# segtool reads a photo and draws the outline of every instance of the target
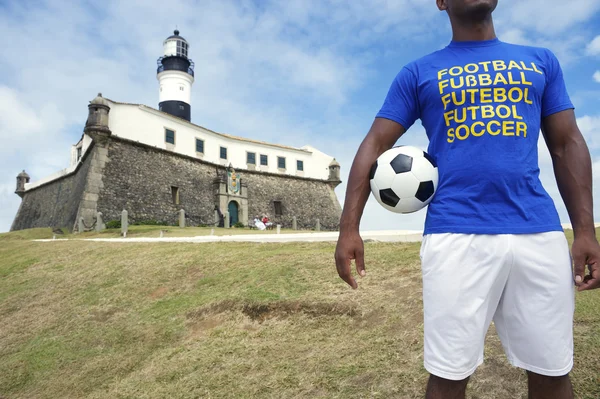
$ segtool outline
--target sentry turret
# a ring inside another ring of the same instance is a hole
[[[192,60],[188,58],[189,45],[187,41],[179,35],[179,31],[175,30],[173,35],[168,37],[163,44],[163,56],[158,59],[157,78],[159,82],[159,110],[189,121],[191,120],[191,90],[194,79],[194,64]]]
[[[23,170],[22,172],[18,174],[17,179],[17,185],[15,193],[21,197],[23,197],[23,196],[25,192],[25,184],[30,182],[30,176]]]

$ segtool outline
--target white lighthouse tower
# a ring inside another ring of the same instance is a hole
[[[184,119],[190,121],[191,117],[191,90],[194,79],[194,64],[192,60],[188,58],[189,44],[183,37],[179,36],[179,31],[175,30],[173,35],[167,38],[163,44],[164,49],[163,56],[158,59],[157,78],[159,82],[159,109],[165,112]]]

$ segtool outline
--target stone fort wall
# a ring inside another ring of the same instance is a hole
[[[95,221],[90,217],[94,208],[103,214],[103,221],[120,220],[122,210],[128,210],[130,223],[153,220],[161,223],[177,224],[179,209],[185,209],[188,226],[213,225],[215,221],[215,205],[219,203],[218,195],[219,183],[215,184],[215,178],[225,181],[226,169],[222,166],[112,136],[94,144],[87,153],[75,172],[67,176],[26,192],[11,229],[17,230],[35,227],[56,227],[73,229],[79,217],[83,217],[88,227]],[[314,228],[318,218],[323,230],[338,230],[341,211],[333,186],[323,181],[298,177],[243,170],[241,174],[242,193],[248,204],[247,218],[266,215],[273,221],[288,228],[292,226],[292,218],[296,216],[298,228],[305,229]],[[179,205],[173,203],[172,187],[177,187],[179,192]],[[101,155],[102,160],[100,166],[92,166],[95,172],[91,173],[90,164]],[[280,203],[281,215],[276,214],[275,201]],[[246,225],[249,220],[239,220]],[[97,186],[97,191],[89,191]]]
[[[179,210],[184,208],[188,225],[210,225],[214,223],[215,195],[214,177],[224,177],[226,168],[193,158],[111,136],[108,146],[108,159],[104,169],[103,188],[100,192],[97,206],[105,221],[119,220],[123,209],[127,210],[131,221],[155,220],[163,223],[177,224]],[[327,182],[297,177],[242,170],[241,179],[248,202],[248,218],[265,215],[286,227],[292,227],[292,217],[296,215],[298,228],[313,228],[318,217],[323,230],[337,230],[342,210],[333,189]],[[179,205],[173,204],[172,187],[179,188]],[[281,203],[281,215],[275,215],[275,200]],[[239,220],[245,224],[249,220]]]
[[[11,227],[11,231],[40,227],[51,227],[64,228],[71,230],[76,222],[79,205],[82,199],[91,162],[91,158],[88,152],[74,172],[49,183],[25,192],[19,209]]]

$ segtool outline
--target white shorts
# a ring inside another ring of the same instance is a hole
[[[499,235],[433,234],[424,236],[421,248],[423,281],[424,331],[424,365],[427,372],[445,379],[461,380],[470,376],[483,361],[484,343],[486,333],[493,319],[508,359],[512,365],[546,376],[559,376],[567,374],[573,366],[573,338],[574,284],[568,243],[563,232],[549,232],[536,234]]]

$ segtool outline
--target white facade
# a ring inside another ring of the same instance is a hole
[[[157,76],[159,83],[159,102],[170,101],[181,101],[191,105],[191,93],[192,85],[194,81],[194,77],[187,73],[175,70],[168,70],[159,73]]]
[[[299,176],[323,180],[327,180],[329,176],[329,165],[333,158],[309,146],[301,148],[296,148],[256,141],[214,132],[168,114],[143,105],[118,103],[109,100],[110,106],[109,127],[113,135],[214,163],[226,166],[230,165],[237,170],[251,169],[280,174]],[[167,143],[166,138],[167,129],[174,132],[174,144]],[[203,141],[204,152],[196,152],[196,139]],[[255,164],[248,164],[248,153],[254,154]],[[285,168],[279,168],[278,158],[285,158]],[[267,165],[261,165],[261,155],[267,156]],[[226,159],[221,159],[221,147],[226,149]],[[302,170],[298,170],[298,161],[302,161]]]
[[[67,175],[75,171],[78,164],[90,147],[92,139],[89,135],[84,134],[78,143],[71,146],[70,161],[69,167],[68,167],[36,181],[24,184],[25,191],[42,185]]]
[[[231,165],[236,170],[252,170],[324,180],[329,178],[329,166],[334,158],[310,146],[296,148],[252,140],[215,132],[144,105],[120,103],[106,99],[110,106],[109,125],[112,135],[225,166]],[[25,191],[37,187],[73,172],[89,148],[93,140],[85,133],[78,143],[72,146],[70,153],[70,166],[42,179],[25,184]],[[167,143],[167,130],[174,132],[174,144]],[[202,140],[204,152],[196,152],[196,140]],[[279,168],[278,158],[285,159],[285,168]],[[248,163],[248,153],[254,154],[254,164]],[[261,165],[261,156],[266,156],[268,165]],[[226,159],[221,159],[221,148],[226,149]],[[298,161],[301,161],[303,171],[298,169]]]
[[[86,152],[90,145],[93,140],[88,135],[84,134],[78,143],[72,146],[71,151],[71,159],[70,166],[75,166],[83,156]]]

